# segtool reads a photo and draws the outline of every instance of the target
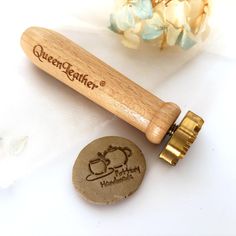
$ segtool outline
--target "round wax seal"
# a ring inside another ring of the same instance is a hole
[[[97,139],[86,146],[80,153],[73,167],[73,182],[75,187],[82,195],[85,199],[93,203],[102,204],[110,204],[123,199],[129,196],[134,192],[135,192],[142,182],[146,169],[146,165],[144,157],[140,149],[132,142],[124,138],[112,136]]]

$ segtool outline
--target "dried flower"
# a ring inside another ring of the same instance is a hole
[[[138,48],[140,44],[141,40],[148,41],[158,41],[161,48],[177,45],[184,49],[189,49],[197,43],[198,37],[205,29],[207,16],[209,15],[209,0],[117,0],[117,2],[114,13],[111,14],[110,19],[110,29],[115,32],[121,34],[123,38],[121,43],[130,48]]]

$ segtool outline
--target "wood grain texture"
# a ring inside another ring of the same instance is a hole
[[[41,69],[80,93],[138,129],[145,133],[150,142],[159,144],[165,135],[180,113],[180,109],[175,103],[166,103],[127,78],[123,75],[74,43],[70,40],[56,32],[47,29],[36,27],[31,27],[24,32],[21,39],[21,44],[23,49],[33,63]]]

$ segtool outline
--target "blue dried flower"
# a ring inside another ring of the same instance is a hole
[[[115,32],[123,35],[122,43],[126,46],[132,48],[138,48],[138,47],[142,38],[145,41],[158,41],[161,47],[177,45],[184,49],[188,49],[194,46],[197,42],[197,36],[205,30],[205,24],[207,16],[209,12],[209,0],[133,0],[118,0],[117,3],[116,10],[110,15],[110,29]]]
[[[115,13],[111,14],[110,19],[110,24],[111,22],[110,29],[112,30],[119,33],[123,31],[125,31],[135,27],[136,21],[136,19],[141,20],[147,19],[152,17],[152,7],[151,0],[123,0],[118,2],[118,4],[117,9]]]

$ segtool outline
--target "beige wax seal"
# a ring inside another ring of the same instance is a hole
[[[73,167],[73,182],[76,189],[81,193],[84,198],[90,202],[100,204],[109,204],[114,203],[127,197],[137,190],[143,179],[146,169],[146,165],[144,157],[140,149],[132,142],[124,138],[112,136],[97,139],[86,146],[80,153]]]

